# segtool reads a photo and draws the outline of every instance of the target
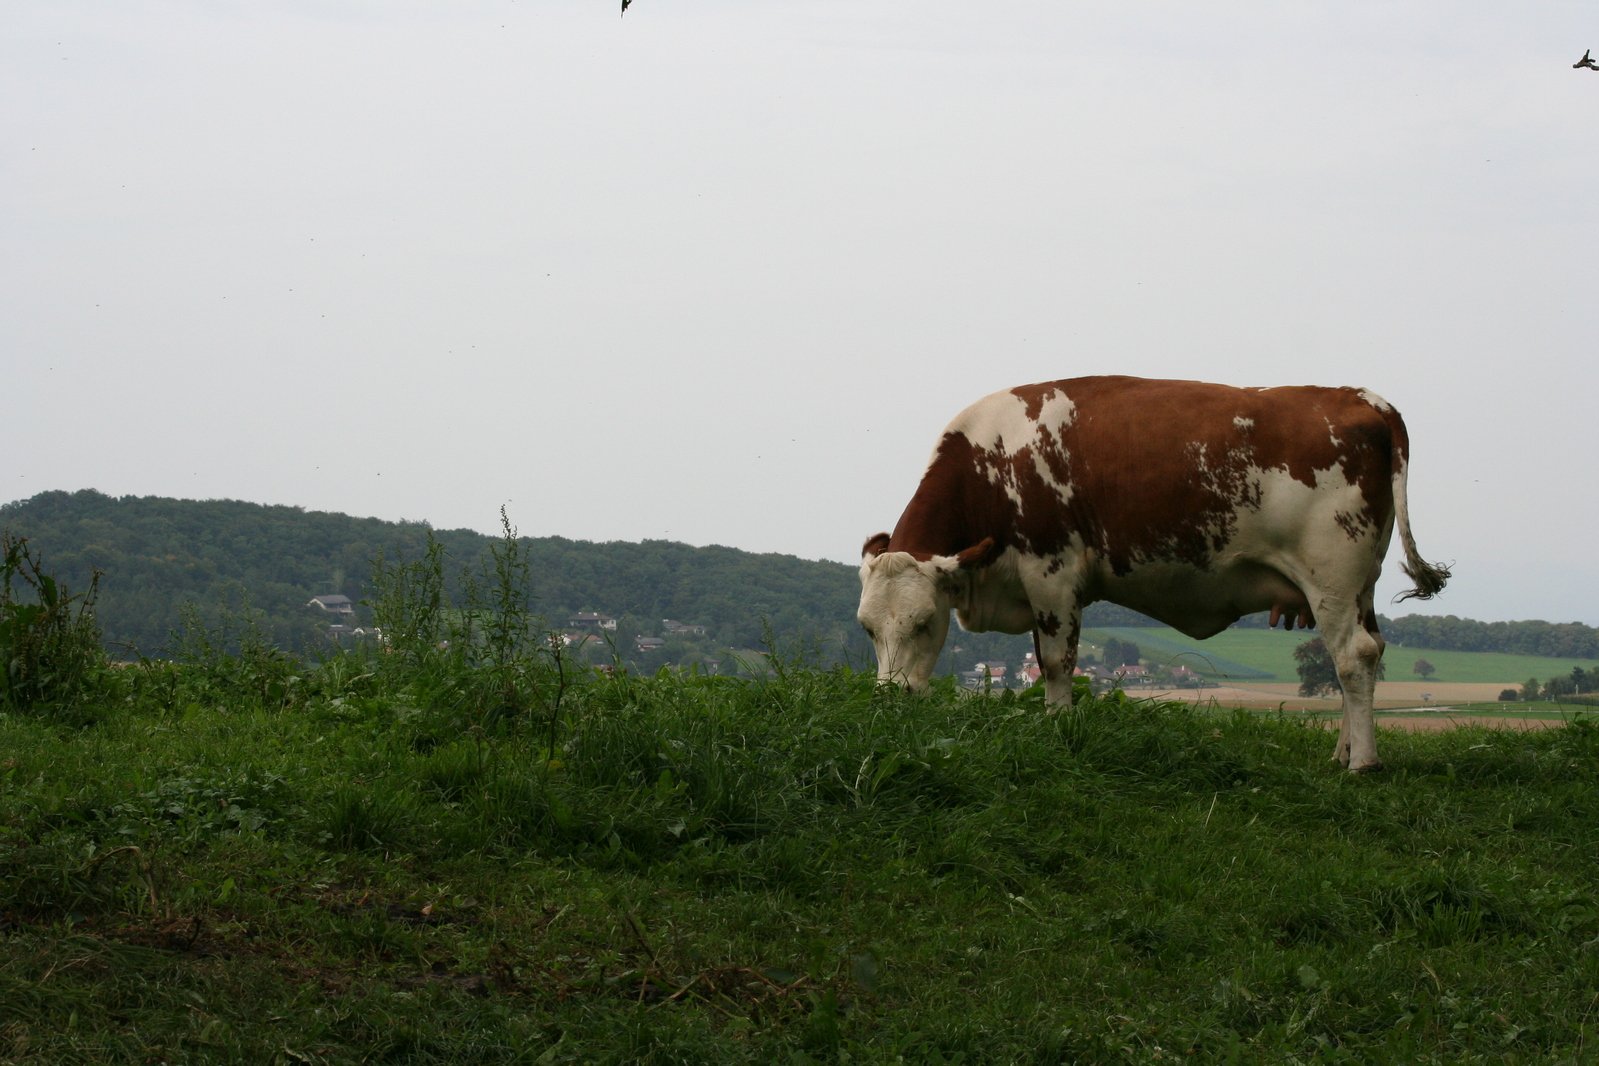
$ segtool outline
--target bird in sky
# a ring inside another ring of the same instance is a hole
[[[1599,63],[1591,58],[1591,48],[1584,52],[1583,58],[1573,65],[1573,69],[1587,68],[1594,70],[1599,70]],[[624,0],[624,8],[626,1]]]
[[[625,13],[632,0],[621,0],[621,14],[625,16]]]

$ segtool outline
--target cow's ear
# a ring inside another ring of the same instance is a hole
[[[863,560],[881,555],[887,548],[890,541],[890,533],[880,532],[867,539],[862,548],[862,556]]]
[[[972,569],[988,565],[992,562],[997,555],[996,546],[993,537],[985,537],[982,541],[960,552],[955,558],[961,569]]]

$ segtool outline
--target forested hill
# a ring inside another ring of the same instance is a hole
[[[108,644],[157,655],[166,649],[187,603],[209,619],[248,608],[258,614],[270,637],[287,647],[304,648],[321,639],[327,619],[306,604],[315,596],[342,594],[359,604],[368,597],[374,558],[420,560],[430,532],[445,550],[447,576],[482,572],[493,538],[470,530],[433,531],[423,522],[396,522],[226,500],[197,501],[150,497],[113,497],[88,490],[47,493],[0,506],[0,529],[28,539],[48,570],[74,590],[84,589],[94,568],[102,572],[98,615]],[[619,619],[622,633],[657,633],[664,618],[706,628],[707,640],[722,648],[759,648],[767,625],[781,648],[805,645],[864,664],[870,654],[853,620],[859,586],[853,565],[662,541],[598,543],[548,537],[523,539],[531,569],[535,611],[556,628],[577,612],[597,612]],[[1409,647],[1509,651],[1580,658],[1599,658],[1599,631],[1576,623],[1492,622],[1413,616],[1383,621],[1385,636]],[[1149,624],[1141,615],[1096,603],[1085,620],[1090,627]],[[961,636],[972,655],[1000,654],[997,645],[1012,638]]]
[[[48,569],[75,591],[86,587],[92,568],[102,571],[98,614],[108,645],[131,644],[146,654],[159,654],[179,625],[184,604],[194,604],[208,617],[248,604],[274,639],[288,647],[306,648],[328,620],[308,605],[312,597],[341,593],[357,604],[356,623],[370,618],[359,604],[368,597],[374,559],[420,560],[430,532],[444,549],[447,578],[482,573],[493,538],[468,530],[432,530],[422,522],[397,522],[226,500],[196,501],[149,497],[112,497],[87,489],[76,493],[50,492],[0,507],[0,528],[27,538]],[[852,630],[858,581],[850,566],[718,547],[696,548],[674,542],[596,543],[550,538],[523,538],[532,578],[533,609],[555,629],[579,612],[597,612],[629,623],[635,632],[655,633],[664,618],[702,626],[721,647],[760,647],[766,622],[779,640],[839,645]]]

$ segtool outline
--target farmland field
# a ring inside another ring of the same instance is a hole
[[[1296,676],[1293,652],[1298,645],[1317,636],[1317,631],[1294,630],[1230,629],[1200,642],[1167,627],[1127,627],[1085,630],[1084,642],[1096,646],[1113,637],[1138,645],[1146,660],[1160,665],[1181,664],[1209,678],[1250,681],[1269,680],[1292,681]],[[1412,648],[1390,644],[1385,651],[1386,677],[1392,681],[1420,680],[1412,669],[1416,659],[1425,659],[1437,669],[1430,681],[1518,686],[1529,678],[1541,679],[1569,675],[1573,667],[1595,668],[1595,661],[1485,652],[1466,652]]]
[[[945,688],[921,699],[876,691],[869,676],[786,667],[770,682],[675,676],[568,679],[535,672],[489,686],[457,664],[401,667],[398,655],[375,663],[337,658],[308,671],[274,660],[117,670],[86,715],[0,713],[0,1062],[199,1062],[1514,1062],[1591,1061],[1599,1032],[1599,908],[1592,856],[1599,852],[1599,730],[1584,721],[1537,731],[1382,732],[1383,773],[1352,777],[1330,764],[1331,737],[1306,720],[1111,698],[1047,715],[1034,695],[972,699]]]

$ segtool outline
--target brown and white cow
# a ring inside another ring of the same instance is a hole
[[[1427,598],[1442,590],[1450,571],[1420,559],[1410,531],[1406,498],[1408,436],[1399,412],[1369,390],[1315,387],[1239,388],[1198,382],[1103,376],[1020,386],[979,400],[950,422],[894,532],[874,535],[864,545],[858,618],[876,647],[880,680],[925,688],[946,636],[952,607],[966,629],[1033,634],[1050,706],[1070,706],[1083,607],[1101,599],[1135,609],[1198,639],[1214,635],[1245,614],[1270,610],[1272,623],[1320,625],[1343,689],[1343,717],[1334,757],[1354,771],[1378,768],[1372,703],[1382,643],[1374,607],[1374,589],[1396,520],[1414,596]]]

